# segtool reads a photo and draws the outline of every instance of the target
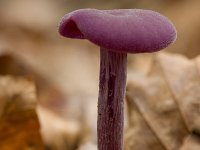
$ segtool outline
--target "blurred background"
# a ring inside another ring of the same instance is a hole
[[[37,97],[37,113],[39,117],[41,135],[46,149],[51,150],[67,150],[84,149],[91,150],[96,149],[96,118],[98,91],[99,57],[99,48],[86,40],[74,40],[61,37],[58,33],[58,25],[61,17],[65,14],[77,9],[84,8],[110,9],[127,8],[139,8],[150,9],[160,12],[169,18],[175,24],[178,34],[177,42],[164,50],[173,53],[179,53],[189,58],[193,58],[199,55],[200,41],[200,0],[120,0],[116,1],[112,0],[23,0],[0,0],[0,75],[10,75],[16,77],[30,77],[36,85]],[[143,59],[150,57],[146,55],[129,56],[128,64],[129,76],[134,72],[145,69],[145,65],[141,64]],[[142,67],[135,65],[138,60]]]

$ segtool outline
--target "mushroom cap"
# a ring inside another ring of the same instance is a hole
[[[176,38],[176,30],[173,24],[164,16],[156,12],[150,10],[134,9],[123,9],[107,10],[85,9],[80,9],[65,15],[62,19],[59,28],[59,32],[63,37],[82,39],[87,39],[103,48],[119,52],[137,53],[152,52],[160,50],[166,47],[170,44],[174,42]]]

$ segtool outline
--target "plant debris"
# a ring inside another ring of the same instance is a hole
[[[142,149],[146,150],[155,150],[157,149],[148,146],[157,143],[165,150],[176,150],[183,146],[183,141],[191,135],[195,135],[196,138],[199,138],[200,120],[199,116],[200,114],[200,76],[199,71],[200,67],[200,57],[190,60],[180,55],[175,55],[164,53],[157,53],[152,60],[153,62],[149,67],[149,72],[145,75],[140,77],[140,79],[132,77],[127,87],[127,106],[128,110],[129,126],[127,130],[126,139],[127,149],[132,149],[137,150],[141,149],[138,145],[145,146],[147,147]],[[140,136],[141,141],[136,142],[131,141]],[[190,143],[199,143],[190,140]],[[151,135],[150,139],[145,136]],[[199,145],[195,144],[194,148]],[[192,146],[190,150],[193,150]]]

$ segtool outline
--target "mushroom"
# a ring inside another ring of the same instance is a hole
[[[175,41],[176,37],[176,30],[172,23],[167,18],[156,12],[150,10],[134,9],[99,10],[93,9],[80,9],[65,15],[62,19],[59,28],[59,32],[62,36],[71,38],[82,39],[87,39],[100,47],[100,73],[99,86],[98,109],[97,134],[98,138],[98,150],[123,150],[123,139],[124,117],[124,100],[126,83],[127,69],[127,53],[148,53],[158,51],[166,47]]]

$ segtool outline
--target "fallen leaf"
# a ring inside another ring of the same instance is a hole
[[[26,150],[30,149],[33,150],[44,150],[44,147],[40,132],[40,126],[38,118],[36,111],[36,96],[35,87],[33,83],[27,79],[23,78],[18,78],[10,76],[0,76],[0,111],[1,109],[0,116],[0,146],[1,150]]]
[[[182,147],[181,146],[180,150],[199,150],[200,146],[200,142],[199,137],[193,136],[188,136],[185,140]]]
[[[170,54],[164,53],[160,53],[154,57],[153,62],[150,66],[149,72],[145,76],[136,77],[132,76],[131,80],[128,84],[127,89],[127,106],[128,110],[129,126],[126,133],[126,141],[127,149],[135,149],[139,145],[146,145],[146,138],[144,138],[149,131],[149,130],[153,133],[150,138],[156,139],[163,148],[167,150],[175,150],[179,149],[182,145],[185,138],[192,134],[194,130],[199,132],[200,126],[200,122],[199,118],[200,112],[200,107],[199,103],[200,95],[200,80],[199,67],[200,57],[190,60],[180,55]],[[134,141],[131,140],[137,139],[138,134],[134,133],[129,135],[134,128],[138,128],[144,132],[139,137],[140,141],[131,146],[127,146]],[[131,116],[137,112],[137,117],[142,118],[145,124],[147,124],[148,128],[144,128],[143,126],[139,125],[137,119]],[[148,150],[148,148],[143,148],[144,150]],[[155,150],[155,148],[150,148],[151,150]]]
[[[41,125],[41,130],[42,136],[45,142],[45,144],[49,149],[56,150],[65,150],[65,149],[69,150],[73,150],[76,148],[80,141],[81,136],[80,136],[84,131],[82,130],[83,128],[78,120],[69,119],[65,119],[57,115],[50,110],[40,106],[37,111],[39,116],[39,118]]]

